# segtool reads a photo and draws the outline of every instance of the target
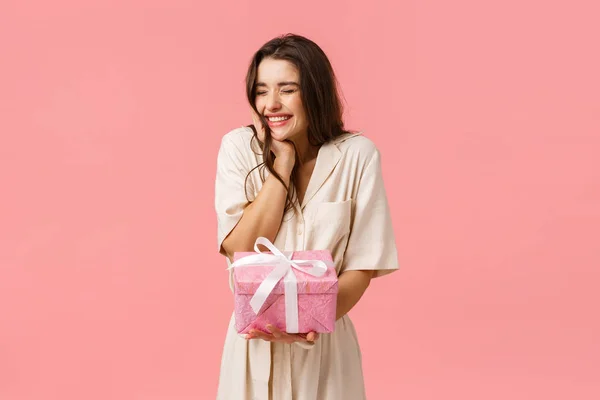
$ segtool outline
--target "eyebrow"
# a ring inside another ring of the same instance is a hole
[[[283,81],[285,82],[280,82],[276,85],[280,87],[285,86],[291,85],[298,86],[300,85],[296,82],[292,81]],[[263,87],[267,86],[267,84],[263,82],[257,82],[256,84],[257,88],[259,86]]]

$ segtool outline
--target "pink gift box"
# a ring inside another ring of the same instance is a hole
[[[283,279],[279,281],[267,298],[257,315],[250,305],[250,301],[261,283],[273,269],[273,265],[247,265],[233,268],[234,284],[234,304],[235,326],[238,333],[245,334],[251,329],[256,329],[267,332],[266,325],[272,324],[282,331],[286,331],[284,284]],[[318,277],[293,269],[297,279],[298,307],[298,333],[304,333],[312,332],[325,333],[333,332],[335,324],[338,284],[337,275],[334,267],[328,266],[325,274]],[[333,264],[331,255],[328,250],[294,251],[291,260],[321,260]],[[252,252],[239,252],[234,254],[234,262],[246,256],[257,254]],[[310,270],[310,266],[299,265],[302,270]]]

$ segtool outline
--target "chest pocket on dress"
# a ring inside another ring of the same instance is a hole
[[[315,236],[319,238],[318,242],[331,249],[341,244],[344,249],[347,238],[350,231],[351,223],[351,213],[352,199],[343,201],[337,202],[324,202],[318,204],[314,217],[313,226],[315,230]]]

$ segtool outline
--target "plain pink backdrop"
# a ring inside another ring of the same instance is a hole
[[[216,154],[222,134],[251,120],[244,96],[244,73],[252,52],[273,36],[287,32],[303,33],[318,42],[331,58],[346,96],[348,127],[362,130],[381,148],[402,270],[374,282],[352,314],[361,340],[369,399],[600,399],[600,325],[598,319],[600,264],[600,114],[599,7],[595,1],[432,1],[385,2],[369,1],[240,2],[160,1],[2,1],[0,13],[0,400],[214,399],[221,351],[232,304],[224,261],[217,253],[213,194]]]

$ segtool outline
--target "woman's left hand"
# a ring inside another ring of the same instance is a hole
[[[252,328],[246,336],[247,339],[261,339],[266,341],[290,344],[296,342],[307,342],[311,343],[316,341],[320,335],[315,332],[310,332],[306,334],[290,334],[282,331],[270,324],[266,326],[266,327],[270,334]]]

